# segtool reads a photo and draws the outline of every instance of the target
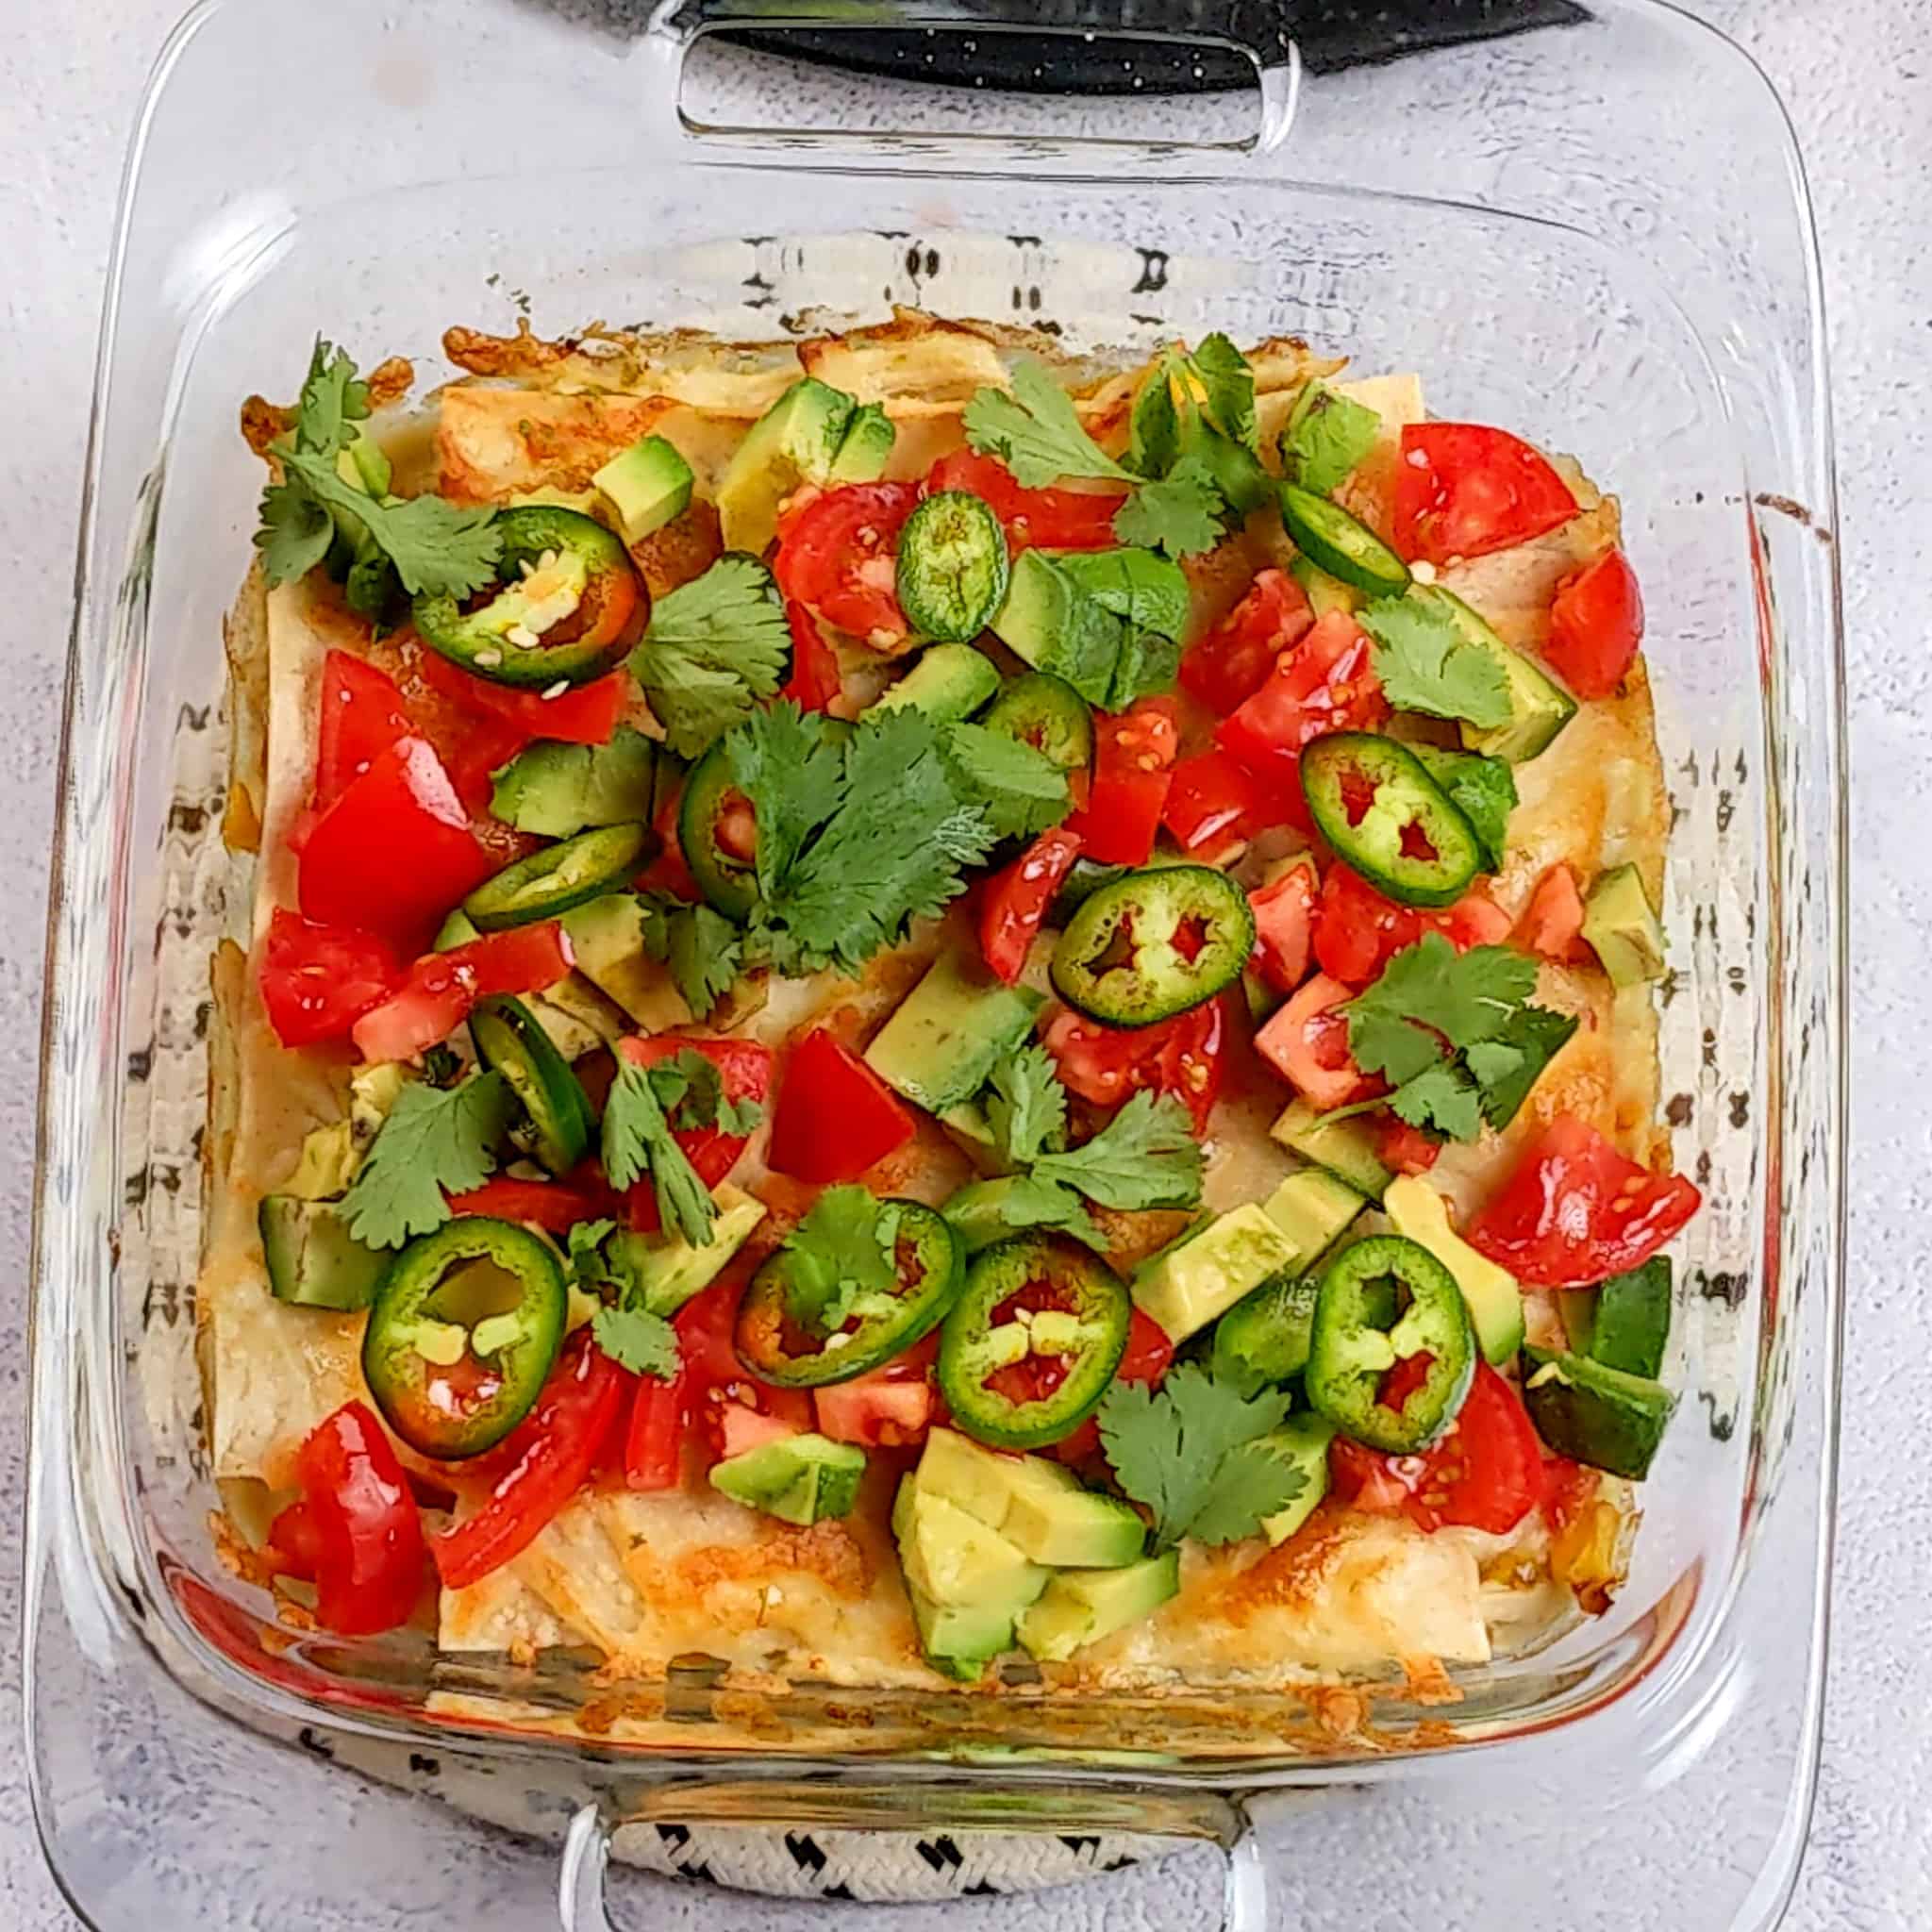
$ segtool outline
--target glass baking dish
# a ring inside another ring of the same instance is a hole
[[[1801,1853],[1816,1758],[1832,1501],[1841,1262],[1843,816],[1835,515],[1816,258],[1799,161],[1775,96],[1734,45],[1653,0],[1601,0],[1584,25],[1310,81],[1264,9],[1234,0],[1194,8],[1194,38],[1252,58],[1254,97],[1101,107],[835,79],[692,46],[732,24],[1130,34],[1136,9],[1006,0],[691,0],[593,27],[517,0],[419,0],[412,8],[210,0],[186,18],[158,62],[133,142],[103,328],[70,667],[49,946],[36,1233],[26,1683],[34,1797],[49,1860],[90,1924],[163,1932],[303,1902],[305,1925],[530,1924],[557,1893],[567,1926],[597,1927],[609,1833],[637,1822],[1210,1838],[1229,1847],[1228,1917],[1347,1932],[1382,1924],[1386,1887],[1337,1886],[1337,1859],[1427,1892],[1444,1925],[1531,1911],[1559,1861],[1566,1924],[1758,1927],[1775,1923]],[[567,1659],[531,1672],[280,1632],[213,1557],[192,1346],[209,946],[246,921],[248,879],[215,836],[225,784],[221,620],[246,561],[260,474],[235,427],[242,395],[287,389],[319,325],[364,358],[408,353],[432,383],[444,325],[697,324],[740,340],[881,314],[890,303],[1055,327],[1074,345],[1140,347],[1177,334],[1301,335],[1371,371],[1421,369],[1436,413],[1499,422],[1570,452],[1617,493],[1650,610],[1647,647],[1674,815],[1661,1053],[1676,1156],[1709,1203],[1689,1234],[1670,1376],[1684,1396],[1614,1610],[1535,1654],[1457,1674],[1460,1701],[1422,1703],[1392,1682],[1298,1699],[1196,1691],[1081,1707],[804,1689],[749,1710],[679,1669],[659,1699],[619,1706]],[[538,1736],[534,1711],[579,1714],[595,1743]]]

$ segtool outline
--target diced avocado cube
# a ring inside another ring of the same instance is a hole
[[[1507,645],[1479,614],[1458,597],[1436,585],[1412,589],[1410,597],[1450,615],[1461,641],[1485,651],[1504,670],[1511,715],[1502,725],[1481,729],[1466,722],[1460,726],[1463,748],[1506,759],[1512,764],[1526,762],[1543,752],[1574,715],[1577,706],[1568,692],[1527,657]]]
[[[310,1130],[305,1137],[295,1169],[281,1192],[303,1200],[323,1201],[344,1193],[361,1158],[349,1120],[341,1120]]]
[[[714,1465],[709,1481],[720,1492],[752,1508],[801,1526],[850,1514],[867,1461],[861,1449],[813,1434],[803,1434],[769,1442]]]
[[[853,397],[808,376],[790,387],[750,430],[731,458],[720,481],[717,500],[724,548],[760,557],[774,538],[778,504],[804,480],[827,484],[855,411]]]
[[[540,740],[517,755],[494,778],[491,808],[492,815],[523,831],[549,838],[566,838],[587,829],[651,820],[657,751],[651,741],[632,726],[619,724],[608,745],[591,746]]]
[[[1337,610],[1352,615],[1365,600],[1363,593],[1323,571],[1307,557],[1298,553],[1289,566],[1291,574],[1300,586],[1317,620]]]
[[[903,1480],[893,1511],[893,1528],[908,1584],[937,1604],[998,1606],[1010,1615],[1035,1599],[1047,1583],[1048,1570],[1032,1562],[1006,1537],[948,1498],[929,1491],[915,1475]]]
[[[575,1060],[602,1046],[613,1046],[633,1028],[623,1009],[584,974],[574,971],[540,994],[525,995],[525,1001],[564,1059]]]
[[[826,480],[834,486],[873,481],[881,476],[893,450],[896,432],[881,403],[874,402],[857,408],[850,418]]]
[[[369,1063],[351,1074],[349,1117],[353,1142],[358,1151],[365,1151],[372,1144],[410,1077],[410,1070],[398,1061]]]
[[[893,684],[869,708],[867,715],[898,708],[916,708],[941,724],[966,720],[992,698],[1001,684],[1000,674],[986,656],[970,643],[952,642],[930,644],[906,675]]]
[[[627,1280],[639,1304],[651,1313],[668,1319],[717,1278],[766,1215],[765,1204],[728,1182],[722,1182],[713,1192],[718,1210],[709,1242],[695,1247],[678,1234],[646,1235],[623,1229],[609,1236],[605,1254],[612,1272]]]
[[[1015,1486],[1000,1532],[1034,1561],[1060,1568],[1107,1569],[1138,1562],[1145,1547],[1146,1524],[1127,1503],[1076,1487],[1073,1489],[1036,1479],[1024,1479]],[[1042,1471],[1047,1465],[1036,1458],[1024,1459]]]
[[[1028,1035],[1044,996],[1026,988],[1004,986],[964,950],[942,955],[880,1030],[865,1055],[866,1063],[903,1097],[937,1115],[975,1097],[995,1064]]]
[[[983,1174],[1005,1175],[1010,1172],[1010,1164],[1002,1152],[983,1104],[976,1099],[949,1108],[940,1117],[941,1124]]]
[[[1328,1447],[1336,1432],[1332,1424],[1309,1412],[1293,1414],[1264,1440],[1265,1446],[1302,1474],[1305,1479],[1301,1492],[1279,1512],[1263,1520],[1262,1528],[1272,1545],[1279,1545],[1300,1528],[1327,1492],[1329,1482]]]
[[[594,472],[591,480],[618,516],[621,532],[626,543],[636,543],[684,512],[691,500],[694,477],[687,461],[670,441],[656,434],[645,436]]]
[[[960,1507],[995,1530],[1004,1519],[1012,1494],[1013,1475],[1021,1458],[995,1453],[953,1429],[936,1428],[930,1431],[917,1470],[921,1486]],[[1056,1464],[1052,1466],[1074,1488],[1080,1487],[1073,1472]]]
[[[1306,1101],[1297,1099],[1289,1106],[1269,1130],[1274,1139],[1304,1158],[1323,1168],[1366,1197],[1379,1202],[1391,1177],[1375,1151],[1374,1130],[1358,1116],[1329,1123]]]
[[[1661,978],[1665,971],[1665,936],[1635,864],[1624,864],[1604,874],[1595,881],[1586,899],[1582,936],[1595,952],[1612,984],[1621,988]]]
[[[962,1241],[969,1255],[1021,1231],[1008,1217],[1008,1204],[1015,1191],[1027,1184],[1021,1176],[996,1176],[969,1183],[956,1191],[945,1203],[942,1213]]]
[[[1524,1351],[1525,1405],[1541,1441],[1554,1453],[1634,1481],[1645,1477],[1675,1408],[1675,1398],[1656,1380],[1628,1374],[1574,1354],[1526,1347]]]
[[[1134,1302],[1177,1343],[1209,1324],[1271,1275],[1297,1267],[1297,1247],[1257,1203],[1248,1202],[1222,1215],[1189,1241],[1141,1268],[1131,1287]]]
[[[1579,1355],[1591,1355],[1594,1331],[1596,1291],[1592,1289],[1574,1291],[1559,1291],[1556,1297],[1559,1318],[1572,1351]]]
[[[1056,1575],[1039,1601],[1018,1619],[1017,1634],[1023,1646],[1040,1662],[1064,1662],[1081,1649],[1151,1615],[1179,1593],[1179,1553],[1173,1549],[1123,1567],[1099,1571],[1066,1570]]]
[[[358,428],[352,441],[338,455],[338,473],[349,485],[378,500],[390,494],[393,479],[391,462],[387,453],[367,427]]]
[[[945,1674],[965,1682],[978,1681],[987,1663],[1015,1646],[1014,1613],[1008,1607],[989,1604],[940,1605],[913,1587],[908,1592],[923,1649],[929,1663]]]
[[[1250,1397],[1264,1388],[1282,1385],[1305,1370],[1310,1350],[1319,1277],[1291,1270],[1271,1276],[1232,1307],[1215,1324],[1210,1359],[1211,1373]]]
[[[386,1252],[370,1249],[354,1239],[337,1204],[272,1193],[260,1201],[258,1218],[273,1295],[288,1304],[348,1312],[369,1307],[392,1257]]]
[[[459,905],[448,913],[439,928],[433,941],[433,950],[440,952],[449,951],[481,938],[480,930]]]
[[[1363,1195],[1324,1170],[1312,1167],[1291,1175],[1281,1182],[1262,1206],[1264,1212],[1292,1243],[1298,1257],[1291,1266],[1306,1269],[1343,1233],[1366,1205]]]
[[[1659,1375],[1667,1346],[1673,1312],[1673,1271],[1669,1257],[1657,1255],[1633,1270],[1609,1278],[1584,1298],[1593,1303],[1592,1319],[1585,1341],[1573,1347],[1608,1368],[1649,1379]]]
[[[992,631],[1025,662],[1072,685],[1091,705],[1108,705],[1126,632],[1124,625],[1041,549],[1028,549],[1013,561],[1006,600],[991,621]]]
[[[572,944],[577,969],[626,1011],[645,1033],[664,1031],[691,1023],[691,1011],[662,963],[652,958],[643,946],[641,905],[634,893],[608,893],[564,912],[560,920]]]
[[[1403,1175],[1390,1182],[1382,1205],[1396,1233],[1422,1245],[1449,1270],[1461,1289],[1486,1359],[1492,1364],[1505,1363],[1521,1350],[1525,1333],[1523,1297],[1519,1284],[1508,1272],[1470,1246],[1451,1226],[1446,1201],[1423,1175]]]

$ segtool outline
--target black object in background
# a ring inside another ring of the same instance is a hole
[[[718,38],[744,46],[860,73],[1016,92],[1107,95],[1217,92],[1252,86],[1255,71],[1246,57],[1223,49],[1102,36],[1091,42],[1077,35],[951,29],[940,31],[869,29],[731,29]],[[1326,4],[1318,0],[1253,0],[1257,22],[1284,28],[1298,44],[1306,68],[1317,74],[1393,59],[1410,54],[1590,19],[1588,8],[1574,0],[1387,0],[1387,4]],[[1189,32],[1199,21],[1191,0],[1143,0],[1130,8],[1134,33]]]

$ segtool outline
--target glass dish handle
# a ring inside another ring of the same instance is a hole
[[[582,1806],[573,1816],[565,1837],[559,1871],[558,1911],[561,1932],[629,1932],[613,1922],[607,1906],[606,1880],[612,1834],[621,1822],[596,1802]],[[1258,1838],[1240,1798],[1231,1796],[1225,1807],[1233,1829],[1219,1840],[1228,1863],[1219,1932],[1265,1932],[1269,1923],[1265,1861]],[[851,1924],[857,1914],[849,1901],[825,1901],[827,1913],[838,1912],[841,1924]]]
[[[718,129],[696,124],[681,108],[678,84],[684,57],[702,36],[726,29],[848,31],[962,35],[1024,33],[1036,38],[1222,50],[1251,61],[1260,104],[1254,136],[1239,142],[1186,142],[1165,132],[1150,144],[1169,152],[1236,147],[1262,157],[1282,145],[1294,117],[1301,73],[1298,50],[1272,0],[1193,0],[1185,28],[1122,0],[659,0],[647,36],[660,56],[671,109],[690,133],[743,137],[768,133],[795,141],[806,131],[782,127]],[[811,130],[812,139],[833,140],[831,131]],[[1073,145],[1119,144],[1083,139]]]

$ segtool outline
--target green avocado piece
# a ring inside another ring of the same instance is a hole
[[[261,1200],[258,1215],[272,1294],[288,1304],[346,1312],[368,1308],[393,1257],[355,1241],[337,1203],[272,1193]]]
[[[1317,620],[1337,610],[1352,615],[1366,600],[1362,593],[1322,570],[1304,555],[1297,553],[1289,566],[1290,572],[1303,591]]]
[[[1320,1276],[1291,1269],[1270,1277],[1231,1307],[1215,1324],[1210,1358],[1211,1373],[1250,1398],[1264,1388],[1280,1385],[1302,1373],[1308,1360]]]
[[[1648,1379],[1658,1376],[1666,1351],[1673,1311],[1673,1270],[1669,1257],[1658,1254],[1637,1268],[1605,1281],[1588,1299],[1594,1303],[1590,1334],[1577,1351],[1612,1369]]]
[[[1044,996],[1026,988],[1003,986],[963,949],[942,955],[883,1026],[865,1055],[866,1063],[903,1097],[933,1113],[942,1114],[976,1096],[995,1064],[1028,1035]]]
[[[753,426],[732,457],[721,479],[717,496],[724,547],[760,558],[774,537],[778,504],[803,481],[828,483],[856,408],[853,397],[809,376],[791,385]]]
[[[627,544],[636,543],[684,512],[690,504],[693,484],[692,473],[686,459],[667,439],[656,434],[645,436],[597,470],[591,478],[593,486],[604,494],[618,516],[622,535]]]
[[[433,941],[433,949],[439,952],[449,951],[481,938],[480,930],[459,905],[448,913],[439,928]]]
[[[881,477],[894,447],[896,432],[881,403],[871,403],[857,407],[849,420],[826,480],[834,486],[872,481]]]
[[[1001,681],[998,671],[979,650],[970,643],[943,642],[929,645],[910,670],[869,707],[865,716],[905,708],[918,709],[941,724],[967,720],[997,693]]]
[[[619,724],[608,744],[593,746],[540,741],[528,746],[494,775],[491,808],[492,815],[523,831],[549,838],[568,838],[583,830],[633,823],[650,823],[657,751],[651,741],[630,725]]]
[[[1106,1570],[1138,1562],[1145,1547],[1147,1527],[1128,1503],[1077,1487],[1070,1488],[1024,1477],[1016,1484],[1000,1532],[1034,1561],[1060,1568]],[[1046,1465],[1034,1458],[1024,1458],[1042,1470]]]
[[[1465,722],[1460,727],[1463,748],[1518,764],[1530,760],[1546,749],[1577,711],[1576,701],[1525,655],[1509,647],[1476,611],[1451,592],[1437,586],[1417,586],[1408,596],[1450,615],[1461,642],[1474,645],[1495,659],[1504,672],[1512,715],[1501,725],[1482,729]]]
[[[669,1319],[719,1276],[768,1212],[763,1203],[728,1182],[721,1182],[713,1192],[718,1211],[709,1241],[695,1247],[677,1234],[648,1235],[622,1229],[608,1237],[605,1253],[612,1273],[627,1280],[635,1303],[649,1313]]]
[[[1382,1205],[1396,1233],[1422,1245],[1448,1269],[1463,1293],[1486,1360],[1494,1365],[1508,1361],[1522,1347],[1525,1331],[1523,1297],[1519,1284],[1508,1272],[1470,1246],[1451,1226],[1445,1201],[1423,1175],[1403,1175],[1390,1182]]]
[[[1284,1509],[1263,1520],[1262,1528],[1272,1546],[1288,1540],[1302,1526],[1327,1492],[1330,1481],[1328,1449],[1336,1432],[1333,1424],[1311,1411],[1294,1414],[1263,1440],[1265,1446],[1304,1474],[1304,1489]]]
[[[603,895],[563,912],[560,920],[571,941],[577,970],[622,1008],[644,1033],[664,1031],[688,1024],[692,1016],[662,963],[652,958],[643,945],[641,904],[635,893],[615,892]]]
[[[1135,1304],[1177,1343],[1217,1320],[1248,1292],[1274,1274],[1299,1267],[1297,1245],[1257,1203],[1248,1202],[1222,1215],[1189,1241],[1143,1265],[1132,1282]]]
[[[1292,1102],[1271,1127],[1272,1137],[1296,1154],[1324,1169],[1363,1195],[1379,1203],[1392,1176],[1375,1152],[1374,1129],[1359,1116],[1329,1123],[1304,1099]]]
[[[1604,873],[1593,884],[1586,899],[1582,936],[1595,952],[1612,984],[1621,988],[1661,978],[1665,971],[1665,936],[1635,864],[1624,864]]]
[[[1645,1477],[1675,1408],[1675,1398],[1657,1381],[1624,1373],[1574,1354],[1526,1347],[1523,1352],[1525,1370],[1524,1396],[1531,1420],[1545,1445],[1557,1454],[1634,1481]]]
[[[1028,549],[1013,560],[1006,600],[991,621],[991,630],[1032,668],[1060,677],[1091,705],[1108,704],[1127,631],[1122,621],[1084,589],[1057,561],[1039,549]]]
[[[1016,1628],[1021,1644],[1040,1662],[1064,1662],[1078,1650],[1149,1616],[1179,1593],[1179,1553],[1173,1549],[1122,1567],[1102,1571],[1066,1570],[1056,1575],[1037,1603],[1021,1614]]]
[[[1362,1195],[1324,1169],[1309,1168],[1286,1177],[1262,1205],[1264,1212],[1294,1245],[1298,1257],[1292,1266],[1305,1270],[1342,1234],[1366,1205]]]
[[[1049,1570],[1030,1560],[1012,1541],[947,1497],[931,1491],[914,1474],[902,1481],[894,1505],[892,1525],[908,1584],[936,1604],[984,1607],[1011,1617],[1045,1589]]]
[[[745,1506],[800,1526],[850,1514],[867,1461],[861,1449],[814,1434],[803,1434],[764,1444],[714,1465],[709,1475],[714,1489]]]
[[[996,1605],[940,1605],[910,1585],[908,1591],[921,1643],[928,1662],[942,1674],[963,1682],[978,1681],[988,1662],[1015,1646],[1014,1617],[1012,1610]]]

